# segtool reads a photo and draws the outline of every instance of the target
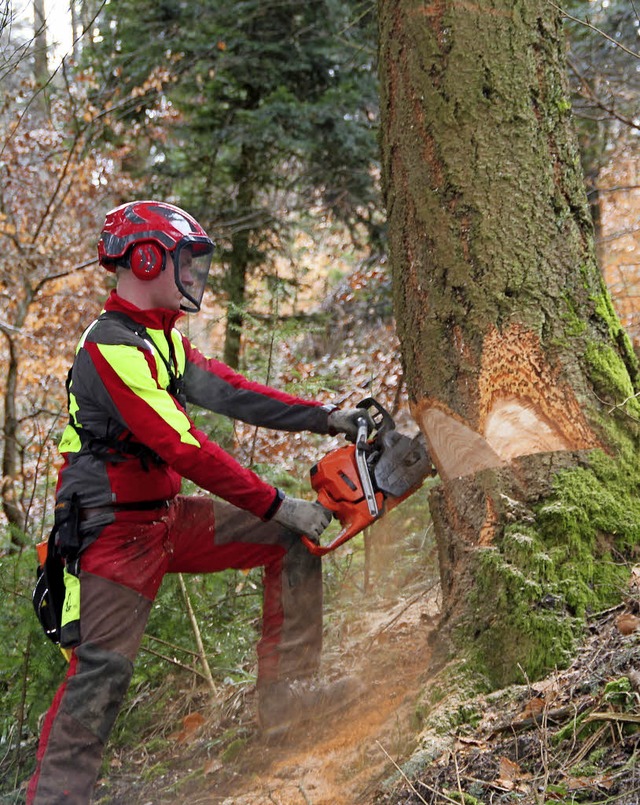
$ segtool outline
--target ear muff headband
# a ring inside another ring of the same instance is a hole
[[[151,242],[144,242],[134,245],[131,251],[129,259],[130,267],[135,277],[141,280],[152,280],[159,276],[165,265],[166,259],[164,250],[155,243]]]

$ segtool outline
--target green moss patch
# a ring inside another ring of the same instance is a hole
[[[611,457],[598,450],[589,454],[589,465],[558,471],[553,479],[551,493],[505,527],[493,546],[476,549],[471,572],[476,582],[470,598],[469,615],[459,627],[457,640],[464,650],[470,648],[471,662],[497,686],[537,678],[555,668],[565,667],[581,634],[585,618],[618,603],[627,583],[630,562],[640,541],[640,496],[637,489],[640,475],[636,457]]]

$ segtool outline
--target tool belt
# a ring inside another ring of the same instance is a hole
[[[121,511],[150,511],[168,508],[171,501],[166,499],[108,505],[99,507],[80,508],[75,494],[68,499],[59,499],[56,504],[54,525],[47,540],[38,546],[38,562],[35,585],[32,597],[34,609],[46,636],[61,648],[68,660],[70,655],[67,651],[80,642],[80,602],[79,561],[82,539],[80,524],[96,516]]]
[[[38,563],[36,575],[36,583],[32,597],[34,609],[46,636],[63,649],[69,649],[78,644],[80,639],[79,613],[80,597],[79,583],[80,517],[77,495],[73,494],[69,499],[59,499],[55,505],[54,525],[46,542],[38,546]]]
[[[79,510],[79,518],[80,522],[84,522],[92,518],[100,515],[109,514],[121,511],[152,511],[160,509],[167,509],[171,502],[170,498],[155,500],[106,505],[104,506],[83,508]]]

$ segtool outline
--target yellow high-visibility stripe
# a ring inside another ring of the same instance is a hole
[[[177,367],[177,374],[181,376],[184,372],[186,363],[186,356],[181,335],[178,330],[173,329],[170,334]],[[151,329],[147,329],[154,350],[161,352],[167,362],[173,364],[171,357],[169,345],[163,330]],[[163,361],[157,362],[158,367],[162,368]]]
[[[181,442],[199,447],[201,445],[190,432],[191,423],[187,416],[176,406],[172,398],[164,388],[159,388],[151,374],[144,356],[138,348],[127,345],[117,345],[97,344],[99,351],[115,372],[131,391],[153,409],[172,428],[179,434]],[[169,381],[168,372],[161,359],[156,356],[154,351],[154,355],[160,384],[168,385]]]
[[[61,627],[80,619],[80,581],[78,577],[69,572],[65,566],[63,574],[64,579],[65,593],[64,601],[61,620]]]
[[[186,355],[183,342],[182,337],[179,331],[173,328],[171,335],[178,368],[178,373],[183,375],[186,365]]]
[[[81,448],[81,441],[79,436],[75,429],[71,425],[67,425],[61,437],[58,448],[60,453],[79,452]]]
[[[78,452],[81,448],[81,441],[78,433],[72,425],[67,424],[60,440],[59,445],[59,452],[63,453],[70,452]],[[79,408],[75,397],[70,391],[69,396],[69,414],[74,423],[76,420],[75,415]]]

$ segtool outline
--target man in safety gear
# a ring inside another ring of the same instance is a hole
[[[215,244],[188,213],[168,203],[136,200],[108,212],[98,246],[99,264],[117,274],[117,287],[108,298],[103,313],[82,333],[68,383],[70,421],[61,437],[60,450],[64,458],[56,491],[57,546],[66,561],[68,584],[64,608],[77,614],[63,626],[61,645],[73,646],[68,672],[45,718],[37,755],[37,767],[28,787],[27,804],[88,803],[97,778],[103,749],[128,688],[135,658],[154,599],[165,573],[199,573],[264,566],[263,628],[258,647],[258,713],[265,735],[279,735],[308,716],[315,706],[353,692],[344,680],[324,686],[314,680],[319,665],[322,631],[322,584],[320,560],[305,549],[300,534],[317,539],[330,522],[331,513],[316,502],[288,497],[240,464],[196,427],[185,408],[189,402],[253,425],[285,431],[356,435],[363,409],[341,410],[254,383],[216,360],[203,356],[175,327],[182,311],[199,311]],[[183,476],[217,497],[179,495]]]

